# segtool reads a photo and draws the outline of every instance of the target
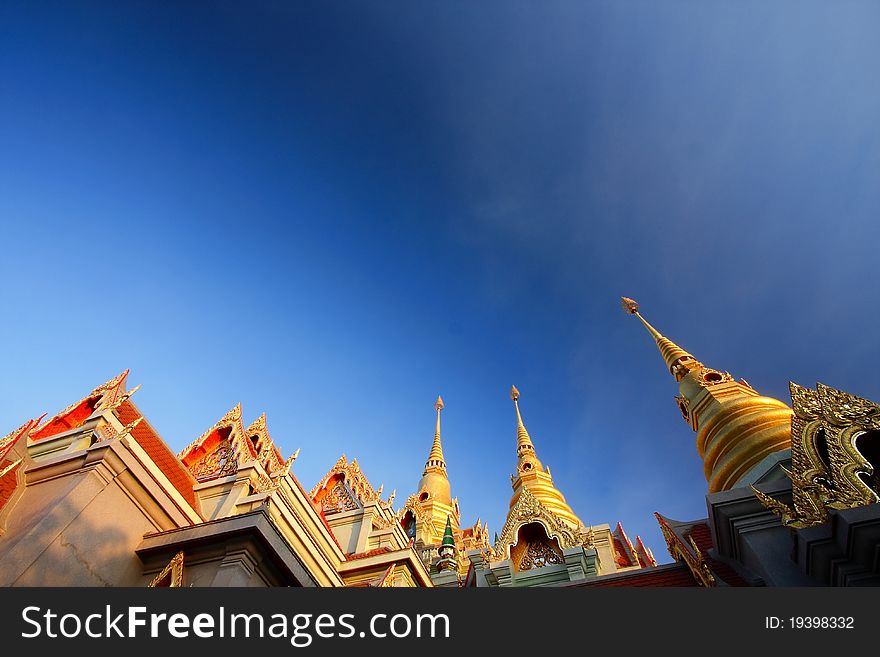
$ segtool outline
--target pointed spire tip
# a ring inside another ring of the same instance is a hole
[[[438,397],[436,401],[434,406],[435,410],[439,411],[443,409],[445,406],[441,396],[439,394]]]
[[[625,297],[621,297],[621,304],[625,312],[629,314],[637,314],[639,310],[639,306],[638,302],[633,299]]]
[[[520,394],[517,388],[513,385],[512,384],[510,392],[510,396],[513,401],[517,401],[519,399],[520,395]]]

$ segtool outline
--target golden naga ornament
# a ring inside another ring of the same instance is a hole
[[[670,554],[676,561],[684,561],[693,575],[703,587],[717,587],[717,581],[707,563],[705,556],[691,535],[687,535],[686,542],[679,538],[659,513],[655,513]]]
[[[769,509],[781,518],[783,525],[794,528],[805,528],[828,522],[830,511],[864,506],[880,501],[880,483],[876,466],[862,453],[876,447],[880,438],[880,405],[822,384],[813,391],[790,382],[793,413],[791,421],[791,471],[785,470],[792,482],[792,506],[786,505],[751,486],[757,498]]]

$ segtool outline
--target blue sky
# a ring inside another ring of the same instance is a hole
[[[650,322],[706,364],[745,378],[762,393],[786,400],[788,380],[810,386],[819,381],[880,402],[876,249],[880,240],[879,5],[867,2],[446,2],[69,3],[5,3],[0,12],[0,290],[3,367],[0,424],[10,430],[30,417],[54,412],[127,367],[140,407],[174,450],[183,448],[239,400],[248,420],[263,412],[284,454],[303,448],[294,472],[308,488],[343,454],[358,458],[371,481],[404,500],[419,480],[433,435],[433,401],[442,393],[444,452],[466,523],[481,518],[500,532],[510,498],[516,434],[509,385],[520,388],[522,412],[539,454],[574,509],[587,524],[622,522],[631,537],[640,534],[662,562],[669,560],[652,511],[679,519],[704,518],[706,485],[693,437],[672,402],[677,390],[643,328],[618,308],[621,294],[637,298]]]

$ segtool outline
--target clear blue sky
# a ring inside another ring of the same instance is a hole
[[[479,516],[498,532],[505,518],[515,460],[515,420],[508,390],[515,383],[537,452],[574,509],[588,525],[622,521],[631,538],[640,533],[662,562],[670,560],[651,512],[683,520],[704,517],[706,485],[691,433],[673,403],[677,389],[642,326],[619,309],[619,295],[636,297],[651,323],[707,364],[744,378],[767,395],[787,400],[789,379],[811,387],[817,380],[880,401],[878,246],[880,239],[879,5],[874,2],[481,2],[4,3],[0,11],[0,277],[3,433],[44,412],[53,413],[127,367],[138,404],[173,449],[181,449],[240,400],[248,421],[264,411],[284,455],[303,447],[294,472],[309,489],[343,452],[402,503],[419,480],[433,435],[433,401],[444,395],[444,446],[450,478],[468,524]]]

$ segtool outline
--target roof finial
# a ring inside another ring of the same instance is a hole
[[[639,311],[639,303],[631,298],[621,297],[621,303],[624,310],[629,314],[637,316],[649,332],[655,341],[667,367],[672,374],[673,366],[680,360],[684,359],[695,361],[693,356],[664,336],[642,317]],[[681,376],[676,376],[676,380],[680,380]]]

